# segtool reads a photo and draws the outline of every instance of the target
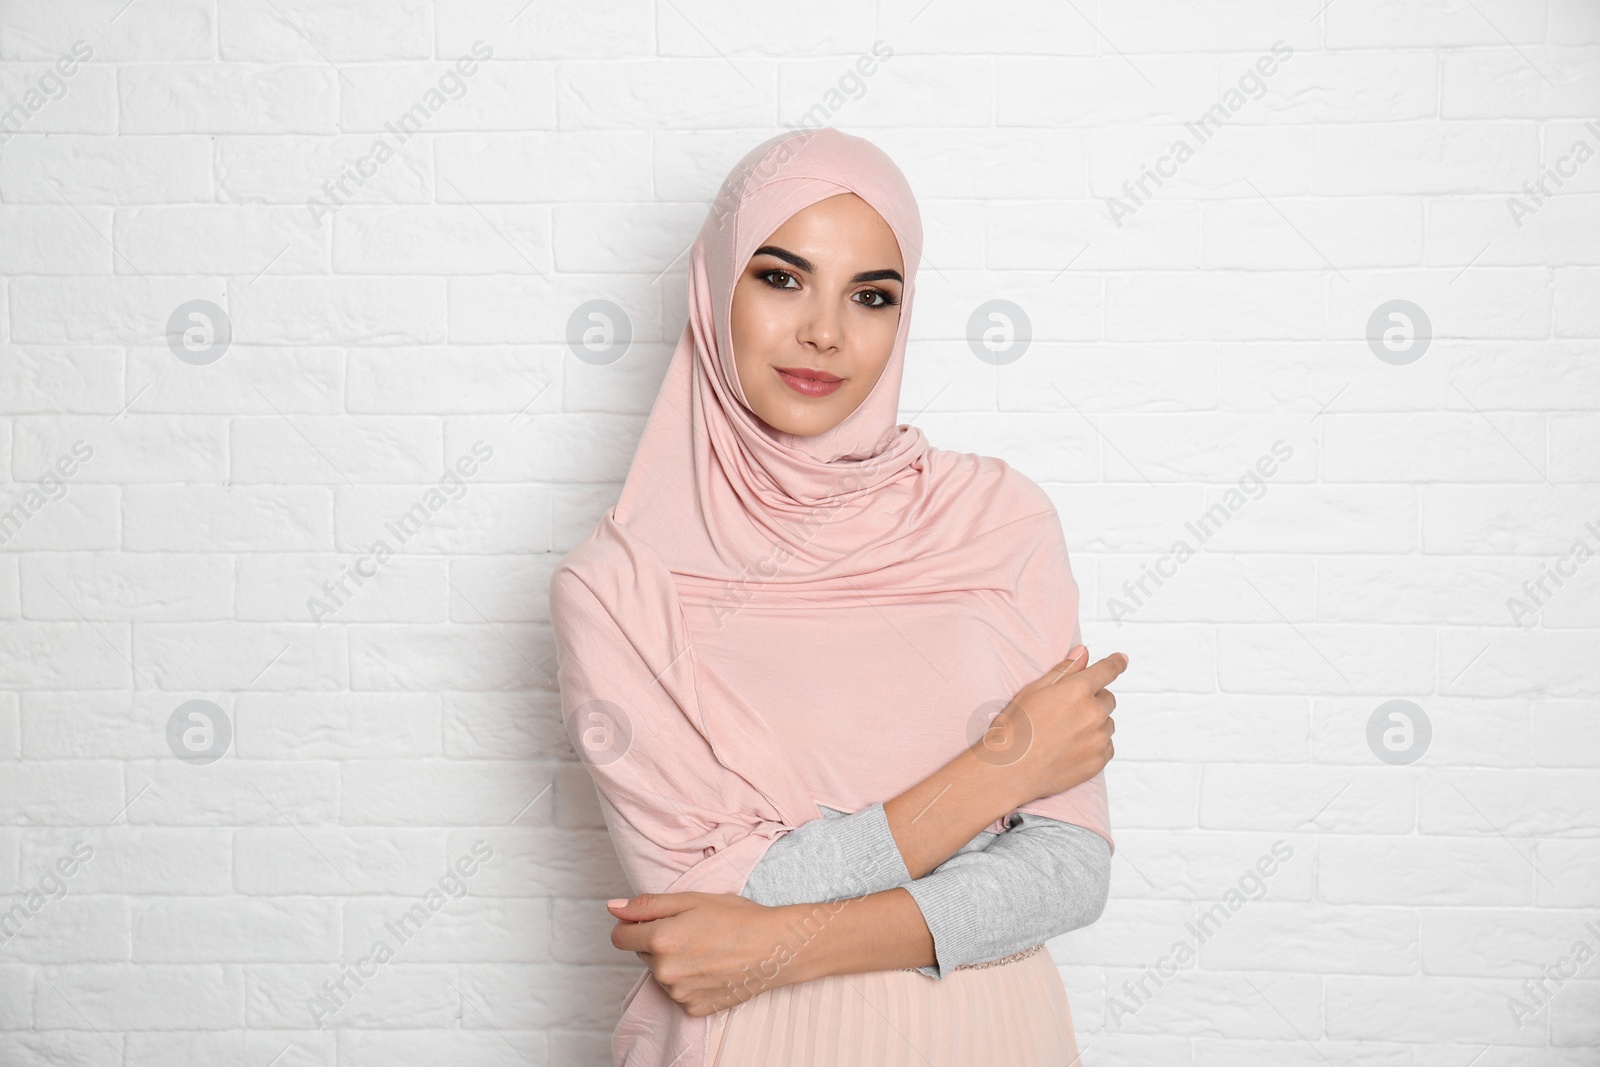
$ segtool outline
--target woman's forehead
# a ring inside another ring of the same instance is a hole
[[[797,211],[771,232],[752,254],[751,258],[772,246],[781,248],[805,261],[792,264],[806,270],[843,263],[846,268],[877,269],[887,267],[904,268],[904,253],[899,236],[888,222],[870,205],[853,194],[843,194],[813,203]],[[847,195],[854,201],[849,204],[836,203]]]

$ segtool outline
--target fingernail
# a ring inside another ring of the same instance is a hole
[[[630,898],[615,898],[607,901],[607,907],[614,908],[625,906],[628,902]]]

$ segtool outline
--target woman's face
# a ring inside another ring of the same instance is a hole
[[[771,428],[801,436],[816,436],[843,422],[868,396],[888,362],[898,328],[904,266],[896,238],[887,223],[860,197],[848,192],[828,198],[797,212],[767,238],[751,259],[734,287],[730,325],[736,370],[750,409]]]

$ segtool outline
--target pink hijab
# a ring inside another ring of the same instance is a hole
[[[551,603],[564,714],[571,739],[597,786],[611,838],[634,894],[696,891],[736,895],[774,840],[821,815],[818,802],[851,812],[887,799],[933,772],[978,738],[1005,701],[1079,644],[1078,597],[1058,516],[1045,491],[999,459],[933,448],[919,428],[896,421],[922,236],[918,206],[904,175],[881,149],[866,140],[828,128],[785,133],[759,144],[730,172],[689,254],[687,320],[616,505],[563,560],[552,578]],[[733,288],[756,248],[799,209],[848,191],[863,198],[891,227],[903,253],[905,281],[892,356],[868,398],[836,428],[810,439],[773,430],[746,408],[732,356],[729,321]],[[704,1067],[709,1019],[685,1014],[646,970],[626,998],[612,1046],[618,1067]],[[1111,843],[1103,774],[1018,809],[1089,827]]]

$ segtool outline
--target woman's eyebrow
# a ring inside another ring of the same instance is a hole
[[[764,245],[756,250],[751,256],[766,254],[784,261],[807,273],[815,273],[814,265],[810,261],[803,257],[776,246]],[[891,280],[904,284],[901,273],[890,268],[857,273],[850,280],[851,284],[874,281]]]

